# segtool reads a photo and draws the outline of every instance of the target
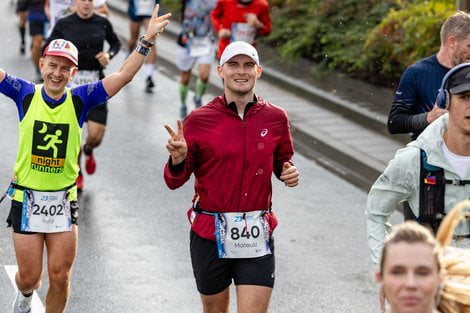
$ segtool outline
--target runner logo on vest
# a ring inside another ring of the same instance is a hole
[[[64,169],[67,143],[69,128],[69,124],[54,124],[41,121],[35,121],[34,127],[32,151],[31,162],[31,169],[42,172],[53,173],[62,173]]]

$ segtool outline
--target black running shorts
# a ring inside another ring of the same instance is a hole
[[[37,234],[34,232],[25,232],[21,231],[22,206],[21,202],[13,200],[11,206],[10,212],[8,217],[6,221],[9,227],[13,227],[13,231],[16,233],[25,234]],[[77,201],[71,201],[70,204],[72,219],[72,224],[77,224],[78,216],[78,210],[79,206]]]
[[[37,21],[33,20],[34,21],[28,21],[29,25],[29,32],[31,36],[41,35],[44,36],[45,28],[45,22],[41,21]]]
[[[193,270],[198,290],[203,295],[213,295],[223,291],[230,285],[233,279],[235,285],[255,285],[273,288],[274,284],[275,261],[274,252],[274,239],[270,238],[270,246],[272,254],[256,258],[234,259],[219,259],[218,255],[217,242],[209,240],[203,238],[192,231],[190,233],[190,251]]]
[[[88,121],[88,120],[104,125],[108,124],[107,123],[107,112],[108,114],[107,102],[102,104],[94,107],[88,112],[86,120]]]

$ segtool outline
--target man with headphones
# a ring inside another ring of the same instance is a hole
[[[422,59],[408,67],[403,74],[400,80],[389,115],[387,125],[390,134],[411,133],[411,139],[415,140],[422,131],[432,122],[440,116],[446,113],[446,109],[435,102],[436,98],[437,92],[443,78],[450,69],[459,64],[470,61],[470,14],[462,11],[458,11],[445,20],[441,28],[440,33],[440,39],[441,43],[439,51],[435,54]],[[403,213],[405,220],[413,219],[417,218],[412,213],[407,202],[403,203]]]
[[[373,185],[369,193],[366,208],[368,242],[373,262],[377,264],[380,259],[380,253],[384,239],[391,230],[390,218],[400,202],[407,201],[418,221],[436,230],[445,214],[453,208],[459,201],[470,198],[470,63],[465,63],[452,68],[443,79],[437,99],[447,112],[433,122],[421,133],[417,139],[398,151],[385,170]],[[468,225],[458,230],[455,244],[470,247],[470,231]]]
[[[458,11],[445,20],[441,28],[440,33],[440,39],[441,43],[439,51],[433,55],[422,59],[408,67],[403,74],[400,80],[389,115],[387,126],[390,134],[407,133],[411,133],[411,139],[415,140],[422,131],[433,121],[446,112],[444,108],[436,104],[436,95],[443,78],[450,69],[461,63],[470,62],[470,14],[462,11]]]

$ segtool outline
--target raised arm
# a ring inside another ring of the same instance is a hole
[[[131,81],[142,66],[146,57],[149,53],[150,47],[145,46],[140,42],[137,47],[137,48],[141,47],[139,52],[134,50],[125,61],[119,70],[119,71],[112,74],[103,79],[103,85],[108,95],[113,96],[123,87]],[[163,32],[164,28],[169,22],[170,13],[158,17],[159,6],[157,3],[145,35],[145,40],[152,42]]]

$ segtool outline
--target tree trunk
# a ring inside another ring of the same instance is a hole
[[[460,10],[468,12],[470,12],[470,0],[457,0],[457,9]]]

